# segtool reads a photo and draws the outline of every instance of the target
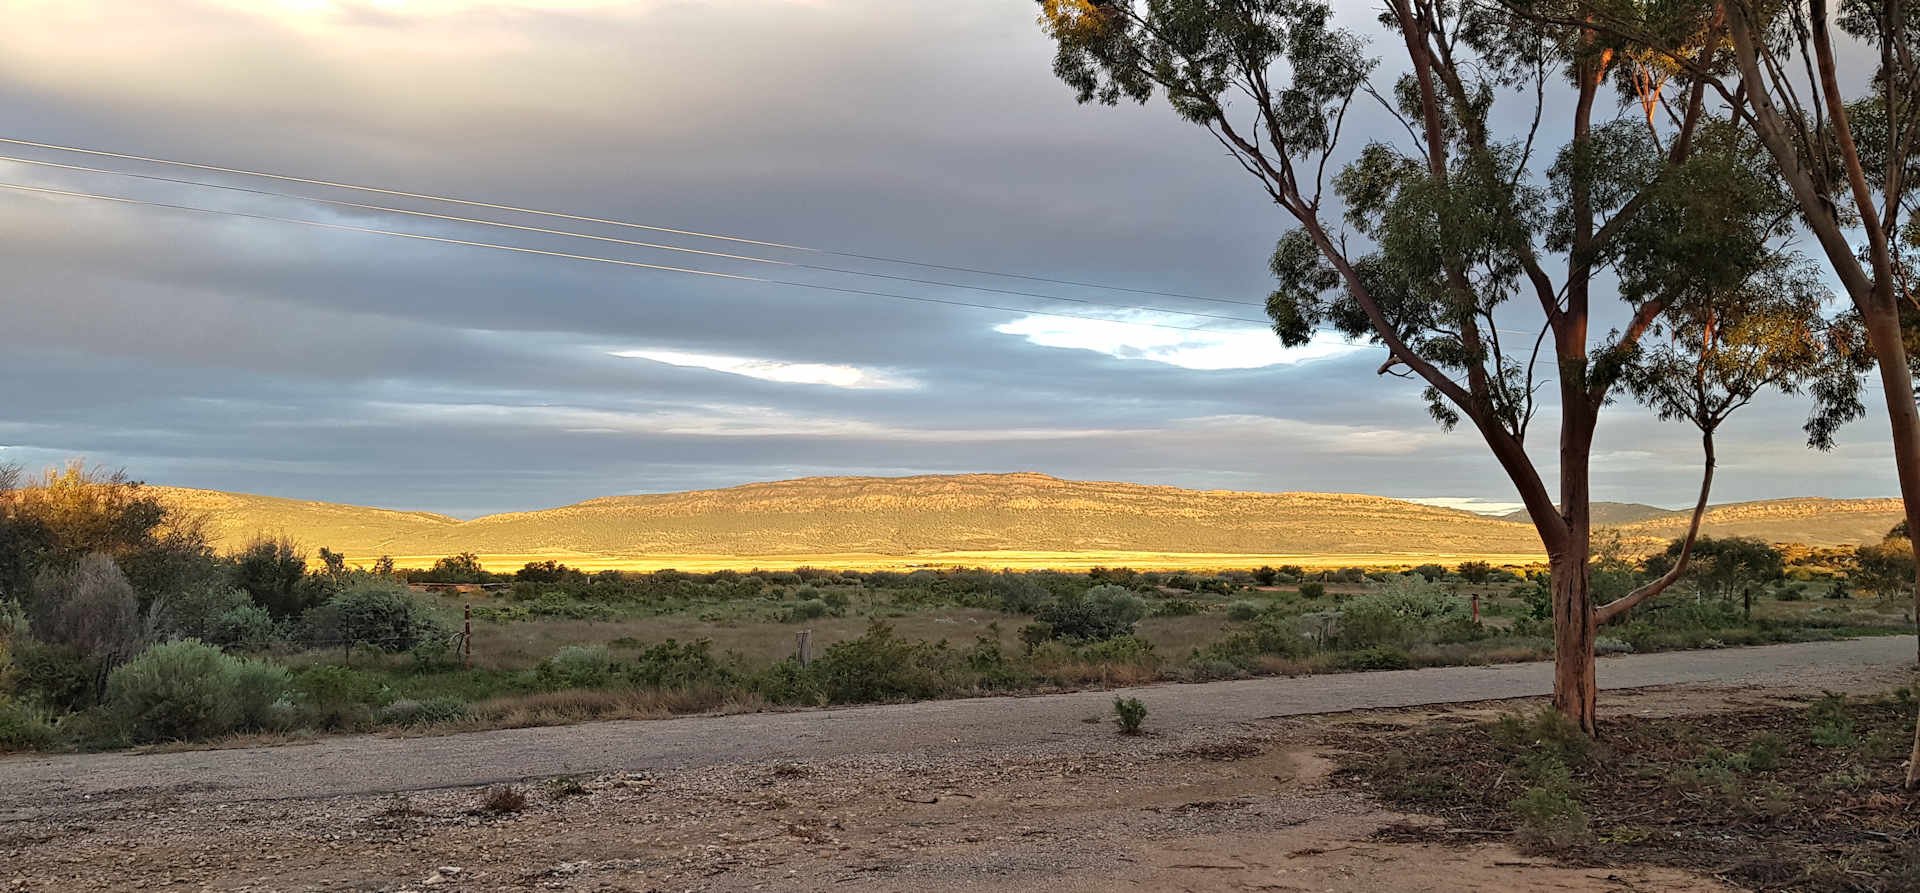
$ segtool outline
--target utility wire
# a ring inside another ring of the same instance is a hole
[[[1045,317],[1185,331],[1217,333],[1215,329],[1113,319],[868,290],[798,281],[719,272],[573,253],[562,252],[338,223],[331,223],[272,215],[216,209],[124,197],[0,182],[0,188],[40,194],[289,224],[505,251],[732,280],[780,285],[841,293],[1023,314]]]
[[[574,238],[704,256],[918,284],[961,289],[1013,296],[1131,310],[1176,314],[1208,319],[1264,325],[1271,324],[1265,320],[1156,307],[1111,304],[1085,299],[886,274],[852,269],[705,250],[482,219],[295,194],[256,188],[69,164],[0,154],[0,161],[227,191],[355,209]]]
[[[409,198],[651,231],[810,253],[1054,284],[1245,306],[1264,306],[1253,302],[1013,273],[970,267],[923,262],[884,256],[832,250],[654,225],[466,199],[237,168],[4,137],[0,137],[0,143],[231,174]]]

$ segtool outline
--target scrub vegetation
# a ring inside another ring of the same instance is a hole
[[[1196,573],[1129,570],[995,572],[980,569],[585,572],[549,560],[497,575],[464,554],[411,570],[376,558],[365,571],[330,550],[263,538],[234,555],[215,555],[189,518],[126,478],[72,467],[0,492],[0,750],[83,748],[376,729],[468,729],[705,712],[896,701],[1076,687],[1537,660],[1551,657],[1550,590],[1542,569],[1472,562],[1391,569],[1278,567]],[[1903,573],[1873,564],[1883,547],[1788,554],[1751,541],[1698,542],[1684,593],[1640,608],[1604,630],[1598,647],[1606,653],[1713,647],[1903,631],[1898,589],[1875,577]],[[1660,553],[1636,562],[1610,549],[1595,560],[1595,588],[1623,591],[1664,570]]]

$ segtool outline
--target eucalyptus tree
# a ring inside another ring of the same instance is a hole
[[[1910,195],[1920,172],[1920,25],[1904,0],[1841,0],[1837,9],[1824,0],[1497,0],[1504,8],[1538,22],[1576,28],[1624,46],[1653,81],[1669,76],[1712,88],[1770,155],[1800,212],[1799,223],[1810,233],[1849,297],[1882,386],[1898,476],[1909,526],[1920,525],[1920,422],[1909,355],[1920,310],[1909,251],[1920,246],[1920,207]],[[1842,84],[1840,56],[1874,61],[1865,77],[1851,86]],[[1906,786],[1920,788],[1920,726],[1917,722]],[[1920,622],[1920,583],[1913,587],[1916,620]]]
[[[1382,16],[1398,76],[1380,86],[1364,41],[1332,24],[1330,5],[1312,0],[1041,0],[1041,23],[1057,44],[1054,72],[1086,102],[1147,101],[1158,91],[1181,117],[1206,128],[1295,224],[1279,241],[1270,263],[1278,284],[1267,305],[1280,340],[1297,346],[1322,327],[1369,339],[1387,351],[1379,370],[1421,382],[1431,416],[1449,429],[1465,420],[1476,430],[1515,487],[1550,557],[1556,650],[1555,706],[1590,733],[1595,725],[1595,626],[1672,583],[1669,576],[1612,604],[1596,604],[1591,588],[1590,461],[1600,410],[1628,387],[1671,415],[1714,425],[1760,386],[1793,384],[1805,370],[1724,379],[1725,326],[1713,320],[1747,316],[1751,293],[1811,289],[1782,258],[1776,181],[1739,157],[1745,148],[1714,122],[1706,80],[1681,70],[1652,85],[1641,68],[1614,64],[1620,48],[1587,29],[1444,0],[1389,0]],[[1558,399],[1557,487],[1550,488],[1525,445],[1544,391]],[[1658,386],[1675,371],[1641,343],[1664,335],[1675,348],[1710,358],[1693,369],[1714,385],[1692,395]],[[1345,148],[1342,133],[1361,108],[1376,110],[1407,138]],[[1804,308],[1798,331],[1815,339],[1817,310]],[[1596,340],[1592,329],[1608,318],[1620,326]],[[1809,433],[1823,438],[1830,413],[1821,413]]]

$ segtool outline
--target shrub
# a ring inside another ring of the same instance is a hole
[[[379,720],[383,725],[404,726],[418,726],[457,722],[468,718],[471,712],[467,703],[455,698],[440,697],[421,700],[404,699],[395,701],[381,710]]]
[[[526,808],[527,800],[525,794],[512,785],[500,785],[485,789],[482,794],[478,811],[484,813],[502,815],[518,812]]]
[[[1301,632],[1298,619],[1266,616],[1245,628],[1233,632],[1203,651],[1195,653],[1197,659],[1228,661],[1240,666],[1248,664],[1251,658],[1260,655],[1269,655],[1291,658],[1303,657],[1313,652],[1312,642]]]
[[[784,622],[792,623],[825,617],[833,613],[831,607],[824,601],[817,598],[807,598],[788,607],[783,614]]]
[[[1150,665],[1159,662],[1151,641],[1132,635],[1127,635],[1094,642],[1076,650],[1077,656],[1087,662],[1139,665]]]
[[[1196,615],[1202,611],[1202,605],[1198,602],[1190,599],[1175,598],[1162,601],[1154,607],[1153,615],[1157,617],[1175,617]]]
[[[1050,624],[1056,638],[1100,639],[1132,634],[1135,623],[1146,616],[1146,602],[1130,591],[1114,584],[1103,584],[1075,594],[1063,593],[1037,613],[1037,619]]]
[[[1042,621],[1037,621],[1022,626],[1018,632],[1019,639],[1030,653],[1037,647],[1053,639],[1055,634],[1052,624]]]
[[[267,610],[250,602],[234,606],[212,619],[206,629],[206,641],[223,647],[244,651],[261,651],[271,646],[279,637],[279,627]]]
[[[306,556],[289,538],[256,539],[234,558],[233,575],[235,584],[245,591],[252,600],[278,618],[294,618],[324,600],[328,593],[328,586],[320,579],[310,579],[306,571]]]
[[[642,650],[625,673],[629,679],[639,685],[667,688],[682,688],[702,684],[726,684],[736,681],[734,672],[711,654],[711,642],[705,639],[682,643],[670,639]]]
[[[831,703],[852,703],[930,698],[950,690],[951,686],[943,673],[952,656],[944,647],[898,639],[887,624],[875,619],[862,637],[830,645],[819,658],[805,668],[816,684],[820,693]]]
[[[1024,575],[1003,573],[995,576],[989,586],[989,593],[1003,612],[1018,614],[1033,614],[1045,604],[1049,594],[1045,587]]]
[[[241,606],[257,607],[245,590],[229,585],[223,580],[207,580],[193,586],[184,587],[155,602],[149,612],[149,626],[163,638],[196,638],[215,644],[220,644],[212,634],[212,626],[216,619]]]
[[[1341,667],[1352,670],[1399,670],[1413,668],[1413,662],[1410,654],[1402,648],[1395,646],[1381,645],[1341,655],[1340,663]]]
[[[44,750],[52,746],[56,738],[54,727],[38,712],[22,704],[0,701],[0,752]]]
[[[1262,614],[1266,606],[1262,603],[1246,600],[1231,602],[1226,609],[1226,616],[1229,620],[1242,622],[1254,620]]]
[[[1523,842],[1542,847],[1561,848],[1573,845],[1585,839],[1588,832],[1588,821],[1580,804],[1567,787],[1554,785],[1539,785],[1528,788],[1524,794],[1509,804],[1517,819],[1519,835]]]
[[[273,706],[286,694],[288,677],[282,668],[233,657],[212,646],[190,639],[151,647],[129,663],[115,669],[107,679],[106,710],[135,742],[200,739],[266,725]]]
[[[366,646],[389,652],[409,651],[422,639],[433,636],[446,637],[449,633],[431,614],[430,609],[401,585],[386,579],[368,577],[356,580],[318,606],[308,611],[303,619],[304,634],[310,644],[321,647],[347,645]]]
[[[615,669],[613,661],[605,645],[569,645],[561,648],[541,663],[536,670],[536,677],[542,686],[550,689],[593,688],[605,687],[613,681]]]
[[[1127,735],[1137,735],[1141,733],[1143,724],[1149,711],[1138,698],[1116,699],[1113,705],[1113,713],[1120,732]]]
[[[1814,744],[1823,748],[1850,748],[1858,743],[1854,724],[1843,695],[1829,693],[1813,704],[1809,709],[1810,736]]]
[[[336,729],[356,728],[367,724],[376,708],[384,707],[394,699],[391,692],[376,675],[340,665],[321,665],[307,668],[296,677],[295,686],[301,697],[301,706],[306,722],[319,728]]]
[[[1299,594],[1303,597],[1309,599],[1318,599],[1324,597],[1326,593],[1326,588],[1323,582],[1306,582],[1299,585]]]
[[[32,589],[32,626],[35,636],[43,642],[70,647],[95,657],[110,666],[126,659],[137,649],[140,631],[138,598],[132,586],[112,558],[102,553],[91,553],[67,569],[46,569],[36,576]]]
[[[14,686],[18,692],[42,706],[61,712],[80,711],[98,703],[103,693],[109,667],[103,659],[72,646],[57,645],[25,640],[12,646],[13,673],[17,677]]]

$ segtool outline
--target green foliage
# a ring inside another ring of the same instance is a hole
[[[1808,718],[1810,738],[1815,745],[1823,748],[1838,749],[1853,748],[1860,742],[1855,731],[1855,723],[1850,713],[1844,695],[1828,693],[1809,707]]]
[[[1326,590],[1324,583],[1318,582],[1306,582],[1299,585],[1299,593],[1303,598],[1316,600],[1325,596]]]
[[[943,646],[897,638],[890,626],[874,619],[863,636],[831,645],[806,668],[829,703],[857,703],[925,698],[942,693],[948,684],[944,677],[952,656]]]
[[[411,580],[425,582],[456,583],[478,583],[491,582],[494,576],[484,569],[475,554],[468,552],[441,558],[429,570],[422,572],[412,572],[407,576]]]
[[[304,720],[312,726],[327,729],[350,729],[366,725],[371,719],[375,710],[385,707],[395,700],[392,690],[377,676],[365,671],[338,665],[319,665],[303,669],[295,678],[294,687],[300,697],[300,707]]]
[[[45,642],[77,649],[95,657],[110,666],[128,658],[138,647],[140,630],[138,598],[132,586],[112,557],[97,551],[81,557],[70,566],[44,569],[34,578],[31,623],[35,636]]]
[[[456,698],[438,697],[421,700],[405,699],[395,700],[380,711],[379,720],[382,725],[397,726],[424,726],[460,722],[470,717],[471,711],[466,703]]]
[[[389,652],[406,652],[428,637],[446,637],[450,634],[432,615],[430,609],[402,585],[384,578],[366,577],[352,581],[324,602],[308,611],[302,619],[303,636],[314,647],[367,647]]]
[[[563,647],[540,663],[536,671],[537,678],[542,686],[551,689],[604,688],[614,680],[615,666],[606,645],[570,645]]]
[[[1562,785],[1535,785],[1509,804],[1518,822],[1518,831],[1522,841],[1539,847],[1562,848],[1584,841],[1589,835],[1588,820],[1584,810],[1570,787]]]
[[[1730,602],[1744,589],[1753,589],[1780,579],[1784,574],[1784,556],[1768,543],[1752,538],[1715,538],[1703,535],[1697,538],[1692,550],[1686,577],[1702,595]],[[1674,540],[1664,552],[1647,558],[1643,565],[1646,573],[1655,576],[1666,573],[1677,559],[1683,541]],[[1911,586],[1911,556],[1909,552],[1907,580]]]
[[[1412,656],[1403,648],[1391,645],[1377,645],[1367,648],[1341,654],[1339,664],[1345,669],[1362,671],[1381,670],[1400,670],[1413,668]]]
[[[0,698],[0,753],[23,751],[45,750],[52,746],[58,737],[54,727],[41,712],[19,703],[12,703]]]
[[[1203,608],[1201,603],[1192,599],[1176,598],[1169,598],[1161,601],[1153,607],[1153,616],[1160,617],[1172,617],[1191,616],[1202,612]]]
[[[22,638],[11,647],[16,690],[26,699],[50,709],[65,712],[81,711],[97,704],[104,692],[108,671],[113,668],[101,657],[72,646],[48,644]]]
[[[1225,612],[1227,619],[1240,622],[1250,621],[1260,616],[1265,610],[1267,605],[1260,602],[1241,600],[1228,604]]]
[[[288,686],[287,672],[275,666],[230,656],[216,648],[191,639],[154,646],[129,662],[113,670],[107,681],[105,708],[133,742],[203,739],[223,734],[265,727],[272,719],[275,704],[285,696]]]
[[[1122,734],[1131,735],[1140,735],[1148,710],[1138,698],[1116,698],[1113,705],[1113,712],[1117,726]]]
[[[1465,607],[1461,600],[1418,578],[1400,577],[1374,591],[1349,600],[1342,605],[1336,638],[1342,648],[1370,648],[1378,646],[1405,646],[1418,633],[1447,622],[1467,619]]]
[[[684,688],[702,684],[728,684],[735,680],[734,671],[711,653],[711,641],[705,639],[685,642],[669,639],[642,650],[625,669],[625,676],[636,685],[665,688]]]
[[[294,618],[326,598],[328,588],[318,579],[309,579],[306,569],[306,556],[290,538],[257,539],[234,558],[233,571],[234,584],[245,591],[254,602],[279,619]]]
[[[1037,613],[1037,619],[1050,625],[1054,636],[1062,638],[1087,639],[1101,639],[1132,634],[1135,624],[1146,616],[1146,604],[1140,597],[1119,585],[1105,584],[1087,590],[1083,593],[1062,593]]]
[[[826,617],[834,613],[832,608],[823,600],[816,598],[807,598],[787,607],[781,618],[786,622],[793,623]]]
[[[1469,583],[1477,585],[1486,584],[1495,571],[1487,561],[1468,561],[1460,564],[1457,569],[1458,575]]]
[[[1152,642],[1135,635],[1125,635],[1091,642],[1075,650],[1078,658],[1091,663],[1101,663],[1135,665],[1153,665],[1159,663]]]

